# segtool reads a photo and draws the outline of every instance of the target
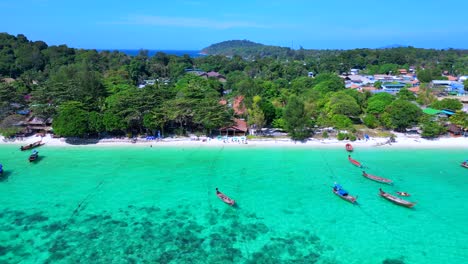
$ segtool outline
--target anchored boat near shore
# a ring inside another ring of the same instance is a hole
[[[334,194],[338,196],[344,200],[345,200],[354,204],[355,202],[356,204],[357,196],[356,197],[349,195],[349,193],[345,190],[343,189],[341,185],[337,184],[335,184],[332,190]]]
[[[354,165],[360,168],[362,168],[362,164],[356,160],[352,159],[351,156],[352,155],[348,155],[348,160]]]
[[[376,181],[382,183],[389,184],[393,184],[393,181],[389,179],[373,175],[369,174],[368,174],[364,171],[363,170],[362,175],[365,177],[371,180]]]
[[[37,141],[28,145],[22,146],[20,148],[21,151],[27,150],[41,146],[45,144],[46,143],[42,143],[42,140],[38,141]]]
[[[406,207],[411,208],[417,203],[413,202],[410,202],[397,197],[385,192],[380,188],[379,190],[380,192],[380,196],[398,205],[399,205]]]

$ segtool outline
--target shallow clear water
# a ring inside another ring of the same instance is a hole
[[[353,157],[365,164],[367,172],[395,180],[393,186],[379,184],[361,176],[361,170],[350,164],[344,149],[318,148],[266,148],[250,146],[236,147],[227,145],[216,147],[159,148],[155,147],[42,147],[37,149],[41,158],[36,164],[27,162],[28,152],[20,152],[17,146],[0,146],[0,161],[6,170],[0,182],[0,263],[303,263],[468,263],[468,213],[465,199],[468,185],[468,171],[458,164],[468,157],[468,151],[461,149],[432,150],[373,148],[355,150]],[[379,186],[388,192],[405,191],[413,195],[407,199],[418,203],[413,209],[397,206],[378,196]],[[334,182],[338,182],[353,195],[358,195],[359,206],[355,206],[335,196],[330,190]],[[216,187],[237,201],[238,207],[229,207],[215,196]]]

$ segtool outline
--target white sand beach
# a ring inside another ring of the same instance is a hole
[[[257,138],[248,140],[245,142],[234,142],[231,140],[221,140],[202,137],[199,138],[189,137],[165,138],[161,140],[147,140],[144,138],[139,138],[133,143],[131,139],[125,138],[108,138],[97,140],[68,139],[62,138],[54,138],[49,135],[44,137],[32,136],[23,139],[9,140],[0,137],[0,145],[6,144],[25,145],[41,140],[47,145],[52,146],[68,146],[72,147],[89,146],[103,147],[108,146],[137,146],[160,147],[164,146],[168,147],[207,146],[213,146],[252,147],[256,146],[269,147],[343,147],[346,143],[350,143],[356,147],[400,148],[466,148],[468,151],[468,138],[464,137],[442,137],[432,140],[424,139],[417,135],[410,135],[399,133],[395,133],[397,142],[389,143],[388,138],[384,138],[372,137],[368,140],[358,140],[353,142],[348,140],[340,141],[336,139],[316,139],[312,138],[304,142],[294,141],[287,138]]]

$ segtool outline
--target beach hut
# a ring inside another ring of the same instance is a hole
[[[454,124],[449,124],[447,127],[447,132],[449,132],[451,136],[455,137],[457,136],[461,136],[463,132],[463,130],[459,127]]]
[[[248,130],[246,121],[242,119],[234,119],[234,124],[230,126],[221,128],[219,130],[220,135],[231,136],[245,136]]]

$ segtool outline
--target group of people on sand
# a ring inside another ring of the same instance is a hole
[[[242,136],[238,137],[237,136],[231,137],[223,136],[225,137],[218,136],[218,140],[222,140],[224,144],[225,143],[232,143],[247,144],[247,140],[246,136]]]

